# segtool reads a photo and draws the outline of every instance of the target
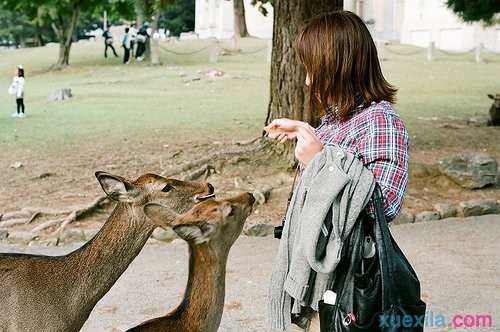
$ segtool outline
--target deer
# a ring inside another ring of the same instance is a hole
[[[45,331],[58,332],[79,331],[97,303],[109,290],[141,250],[157,225],[144,213],[144,206],[149,203],[161,204],[178,213],[186,212],[199,201],[214,197],[214,187],[207,183],[187,182],[166,178],[153,174],[145,174],[133,181],[105,172],[97,172],[95,175],[107,197],[117,203],[111,214],[98,233],[89,241],[78,249],[64,256],[50,256],[19,254],[0,254],[0,332],[22,331],[35,332]]]
[[[491,106],[489,111],[491,120],[490,121],[491,125],[494,126],[500,126],[500,94],[496,94],[495,96],[491,94],[488,94],[488,97],[493,100],[493,102]]]
[[[198,332],[214,332],[218,330],[223,312],[225,293],[225,279],[227,259],[230,249],[241,233],[245,220],[251,212],[255,199],[250,193],[245,193],[238,196],[224,200],[208,200],[197,204],[189,211],[181,215],[176,215],[170,208],[154,203],[147,204],[144,209],[147,216],[154,220],[157,224],[172,227],[179,237],[183,239],[188,243],[189,251],[189,272],[187,285],[182,302],[172,311],[164,316],[146,321],[128,330],[130,332],[143,332],[147,331],[164,332],[177,332],[181,331]]]

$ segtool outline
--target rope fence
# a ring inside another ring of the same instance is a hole
[[[474,55],[475,62],[480,63],[496,61],[497,57],[500,57],[500,51],[493,50],[486,47],[481,43],[471,49],[463,51],[453,51],[436,48],[434,42],[430,42],[427,48],[423,47],[416,47],[415,45],[401,44],[392,44],[380,40],[376,41],[379,58],[384,59],[386,53],[398,56],[416,56],[425,53],[428,61],[433,61],[440,57],[464,57],[468,55]],[[232,48],[228,48],[221,45],[220,41],[215,41],[208,45],[195,50],[185,52],[172,49],[159,44],[160,49],[165,52],[179,56],[189,56],[208,51],[209,62],[216,63],[220,55],[234,54],[237,55],[248,55],[257,54],[267,50],[267,61],[271,62],[272,43],[270,40],[266,46],[257,48],[258,49],[243,50],[238,47],[238,42],[233,40]],[[405,50],[400,48],[410,48]]]
[[[427,61],[434,61],[438,55],[443,56],[457,57],[470,55],[474,55],[475,62],[483,64],[485,55],[488,57],[487,62],[492,62],[492,57],[500,56],[500,52],[492,50],[487,48],[481,43],[471,49],[463,51],[453,51],[436,48],[434,42],[430,42],[427,48],[421,48],[409,51],[402,51],[397,48],[403,47],[415,47],[414,45],[396,44],[384,43],[386,42],[378,40],[377,43],[377,47],[379,55],[379,58],[384,59],[385,53],[401,56],[415,56],[426,52]]]
[[[269,41],[267,46],[256,48],[258,49],[243,50],[238,48],[236,44],[231,48],[227,48],[222,46],[220,42],[216,41],[204,47],[203,47],[196,50],[183,52],[184,51],[179,51],[166,47],[163,45],[159,44],[159,47],[162,51],[179,56],[188,56],[198,54],[204,52],[208,50],[209,56],[209,62],[214,63],[218,62],[218,57],[221,55],[233,54],[240,55],[246,55],[257,54],[267,50],[268,56],[268,62],[270,62],[270,56],[272,48],[272,45]],[[224,52],[225,54],[221,53]]]
[[[204,47],[200,49],[194,51],[184,52],[175,51],[167,48],[161,45],[160,44],[160,48],[164,51],[175,55],[179,55],[183,56],[192,55],[203,52],[209,48],[209,46]]]

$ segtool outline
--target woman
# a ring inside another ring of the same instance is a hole
[[[25,117],[24,93],[25,89],[24,69],[22,65],[18,65],[16,69],[16,74],[13,78],[13,80],[9,88],[9,93],[16,96],[17,113],[12,114],[13,117]]]
[[[408,175],[408,135],[404,124],[392,107],[397,90],[385,80],[380,68],[375,45],[369,32],[362,20],[353,13],[346,11],[339,11],[314,18],[306,25],[297,37],[295,47],[300,60],[307,72],[306,83],[309,91],[308,106],[312,112],[318,112],[322,115],[320,127],[314,128],[304,122],[287,119],[278,119],[273,121],[265,128],[270,137],[282,143],[292,139],[297,139],[295,155],[301,164],[301,170],[327,145],[336,145],[357,156],[366,168],[372,171],[376,182],[380,185],[384,198],[384,209],[388,220],[393,220],[399,213],[407,185]],[[317,313],[304,315],[311,319],[305,331],[319,331],[319,321]],[[374,204],[370,201],[367,206],[368,214],[372,214]],[[304,312],[311,312],[305,308]],[[303,331],[296,329],[292,331]]]

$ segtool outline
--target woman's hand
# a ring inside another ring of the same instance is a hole
[[[296,138],[296,132],[298,127],[305,123],[299,121],[283,118],[281,119],[276,119],[271,122],[268,126],[264,127],[264,130],[268,133],[268,137],[278,141],[280,143],[284,143],[288,140]]]
[[[283,143],[291,139],[297,138],[297,144],[295,150],[295,156],[302,164],[306,165],[313,159],[318,152],[322,151],[323,145],[315,134],[314,129],[307,123],[299,121],[287,119],[277,119],[272,121],[269,125],[264,128],[268,134],[269,137],[278,141],[278,142]]]

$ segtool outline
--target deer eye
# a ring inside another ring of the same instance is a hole
[[[160,191],[164,192],[168,192],[173,189],[174,189],[174,187],[168,184]]]

